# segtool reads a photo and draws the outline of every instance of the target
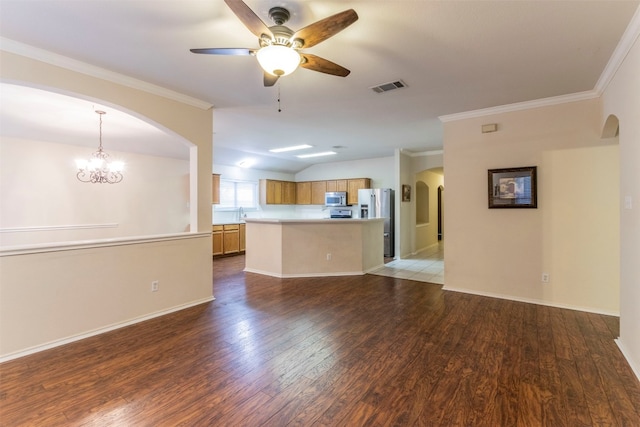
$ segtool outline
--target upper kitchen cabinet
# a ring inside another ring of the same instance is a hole
[[[212,204],[220,204],[220,174],[212,174]]]
[[[288,181],[283,181],[282,188],[282,200],[283,204],[296,204],[296,183]]]
[[[348,189],[347,200],[347,204],[352,205],[358,205],[358,189],[367,189],[371,188],[371,178],[361,178],[359,179],[351,179],[347,180]]]
[[[347,192],[348,190],[348,180],[344,179],[339,179],[341,180],[330,180],[326,181],[326,191],[329,192]]]
[[[282,182],[275,180],[260,180],[260,204],[282,204]]]
[[[307,205],[311,204],[311,182],[296,182],[296,204],[303,205]]]
[[[325,205],[325,194],[327,191],[326,181],[311,181],[311,204],[318,205]]]
[[[260,204],[296,204],[296,193],[297,191],[295,182],[265,179],[260,181]]]

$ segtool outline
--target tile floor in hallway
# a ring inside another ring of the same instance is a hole
[[[385,264],[385,266],[370,272],[372,274],[426,282],[438,284],[444,284],[444,243],[442,242],[428,249],[408,258],[394,260]]]

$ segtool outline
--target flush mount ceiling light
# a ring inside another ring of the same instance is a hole
[[[300,145],[285,147],[274,149],[270,149],[269,152],[276,153],[286,152],[290,151],[294,151],[303,149],[312,148],[312,146],[307,144],[304,144]]]
[[[108,154],[103,151],[102,142],[102,117],[106,112],[98,110],[94,111],[99,115],[99,144],[98,151],[94,152],[88,160],[82,159],[77,159],[76,164],[78,168],[77,179],[82,182],[89,183],[118,183],[122,181],[123,177],[121,173],[124,167],[124,163],[119,161],[110,162]]]
[[[297,155],[296,157],[301,158],[307,158],[318,157],[332,155],[338,154],[336,152],[332,151],[328,151],[326,152],[322,152],[310,154],[301,155]]]
[[[255,163],[255,160],[251,159],[244,159],[237,163],[237,166],[244,168],[248,168],[252,167]]]

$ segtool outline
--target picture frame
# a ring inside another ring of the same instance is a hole
[[[524,167],[493,169],[488,170],[488,208],[492,209],[497,208],[537,208],[537,166]]]
[[[403,184],[402,187],[402,202],[410,202],[411,198],[411,186],[409,185]]]

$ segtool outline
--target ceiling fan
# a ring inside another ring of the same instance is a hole
[[[312,54],[301,52],[300,49],[311,47],[331,37],[346,28],[359,18],[353,8],[323,19],[294,32],[284,25],[291,15],[288,10],[282,7],[274,7],[269,10],[269,16],[275,25],[269,27],[241,0],[223,0],[245,26],[255,35],[259,38],[260,48],[208,48],[190,49],[191,52],[201,54],[256,56],[264,72],[264,86],[273,86],[277,81],[279,77],[289,74],[300,66],[307,69],[337,76],[346,77],[351,71],[328,60]]]

